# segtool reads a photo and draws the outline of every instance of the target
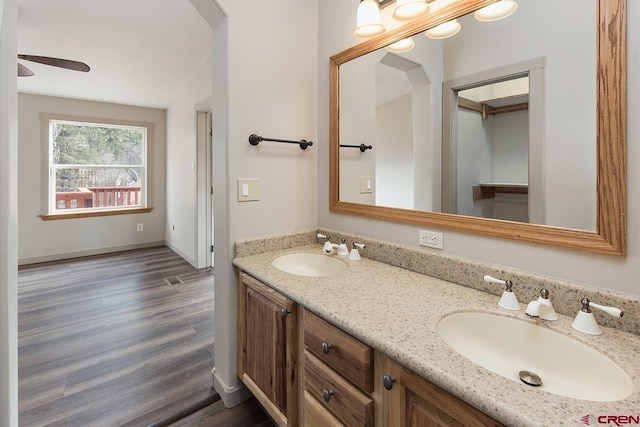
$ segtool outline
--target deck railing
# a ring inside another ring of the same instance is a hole
[[[79,188],[75,191],[63,192],[56,192],[56,209],[98,208],[130,206],[140,206],[141,202],[140,197],[140,187],[136,187],[111,186],[109,187],[83,187]]]

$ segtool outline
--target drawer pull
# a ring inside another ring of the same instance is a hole
[[[325,389],[324,388],[322,393],[323,395],[323,399],[327,402],[329,402],[331,397],[334,393],[334,391],[330,389],[329,390]]]
[[[323,342],[321,348],[322,346],[322,351],[324,354],[328,354],[331,349],[333,348],[333,344],[329,343]]]
[[[383,384],[386,390],[390,390],[393,388],[393,384],[394,384],[396,380],[395,377],[387,375],[384,375],[383,378]]]
[[[285,308],[282,308],[280,314],[281,312],[281,316],[283,319],[287,317],[291,312],[292,311]]]

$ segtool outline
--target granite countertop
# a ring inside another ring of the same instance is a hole
[[[520,301],[524,309],[514,312],[502,309],[497,304],[500,297],[366,258],[353,262],[346,257],[333,255],[349,265],[348,271],[329,277],[304,277],[283,272],[272,265],[274,259],[284,254],[304,252],[321,253],[322,245],[315,244],[237,258],[232,262],[238,267],[357,338],[504,424],[518,426],[563,425],[574,426],[583,424],[581,420],[585,415],[600,416],[638,416],[640,405],[640,336],[604,327],[602,336],[590,336],[574,330],[570,325],[574,319],[560,314],[558,321],[548,322],[527,319],[524,313],[525,301]],[[584,401],[552,394],[503,377],[475,364],[453,350],[437,335],[436,328],[439,320],[452,313],[468,311],[488,312],[536,323],[569,336],[598,350],[613,360],[627,372],[633,381],[634,392],[626,399],[614,402],[600,402]]]

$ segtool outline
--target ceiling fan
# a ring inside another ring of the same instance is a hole
[[[82,62],[72,60],[49,57],[41,56],[18,54],[18,58],[24,60],[61,68],[84,72],[87,72],[91,69],[88,65]],[[18,62],[18,77],[24,77],[33,76],[34,74],[30,69]]]

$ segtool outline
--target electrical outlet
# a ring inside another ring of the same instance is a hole
[[[439,249],[443,249],[443,233],[430,231],[426,230],[419,230],[419,245],[424,246],[431,247]]]
[[[137,232],[142,232],[144,228],[144,227],[143,223],[138,223],[137,226]]]

